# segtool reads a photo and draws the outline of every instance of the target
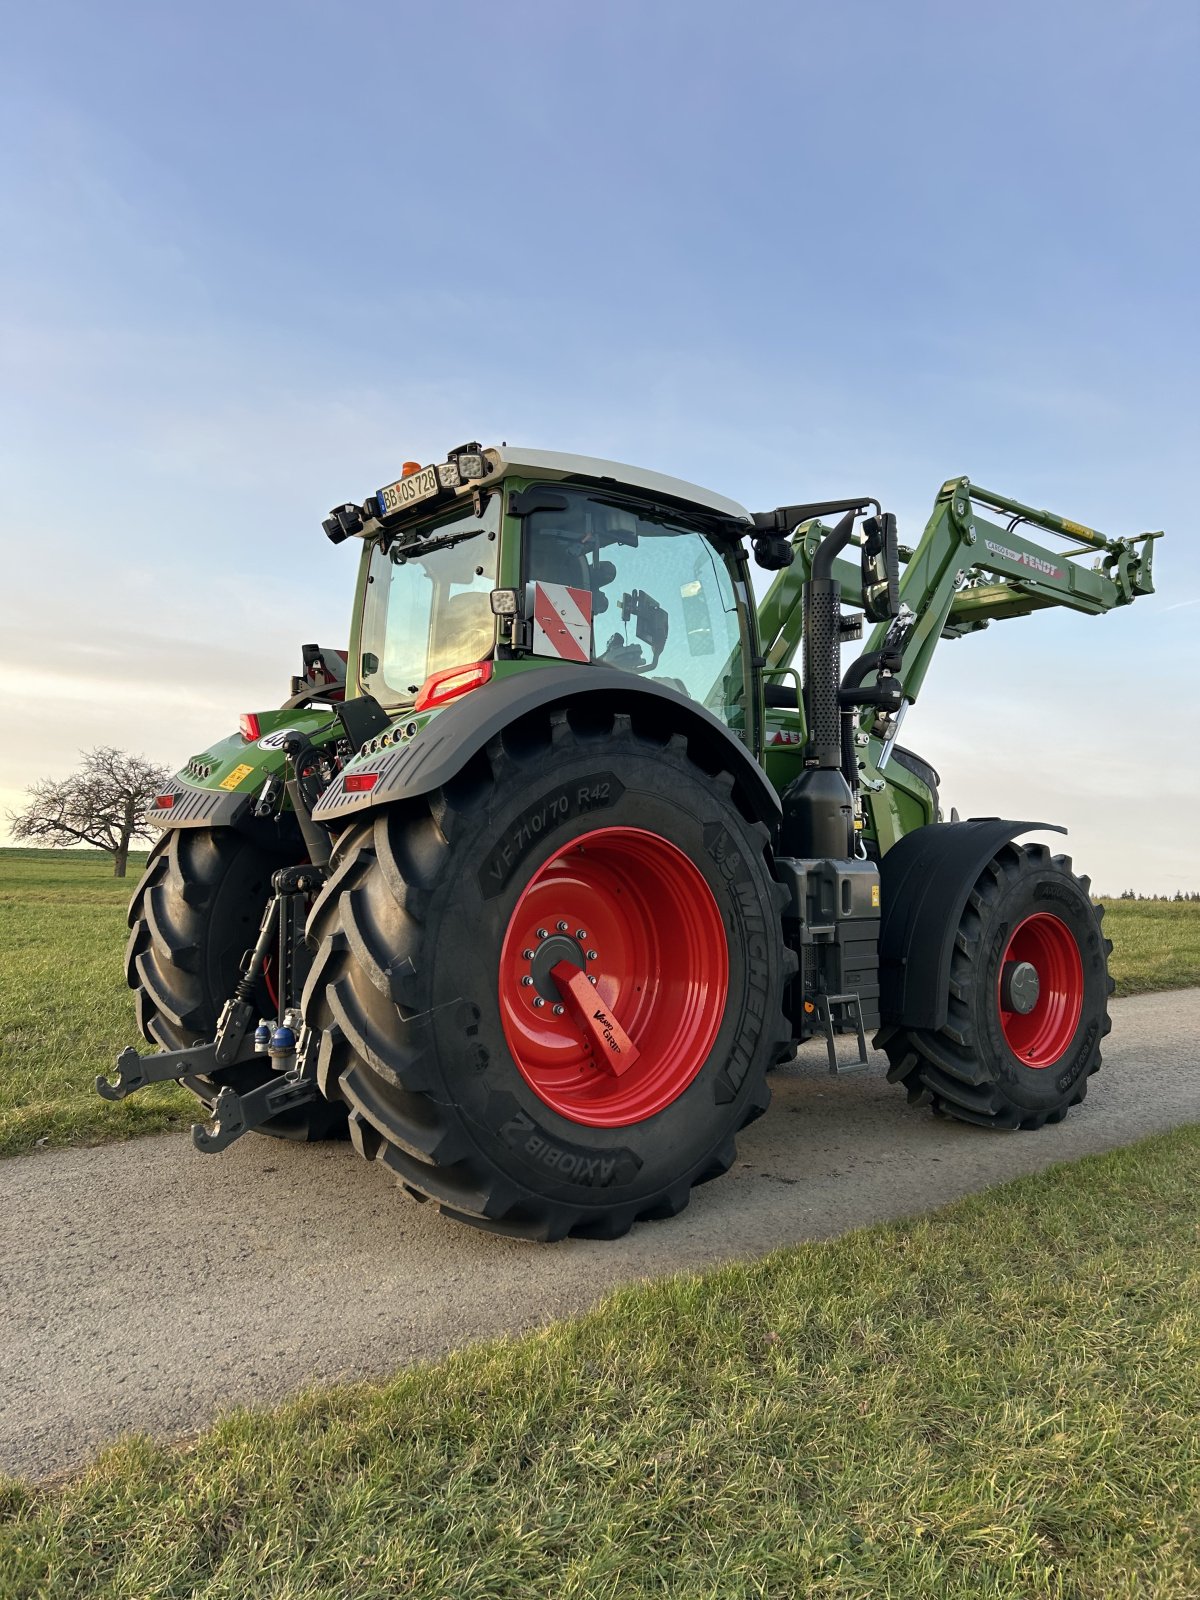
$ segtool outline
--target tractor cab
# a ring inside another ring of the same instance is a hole
[[[390,710],[429,709],[486,681],[547,662],[603,665],[645,679],[701,704],[729,727],[744,729],[753,711],[745,664],[754,657],[754,611],[745,573],[744,535],[750,530],[750,515],[734,503],[693,485],[611,462],[542,452],[478,451],[472,447],[437,467],[414,470],[358,507],[342,507],[325,526],[338,541],[349,531],[365,539],[357,635],[350,649],[357,691]]]

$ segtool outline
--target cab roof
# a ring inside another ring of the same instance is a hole
[[[493,465],[493,471],[483,480],[484,484],[515,474],[546,480],[584,479],[615,486],[625,486],[696,506],[748,524],[752,522],[751,514],[739,503],[700,486],[640,467],[599,458],[513,446],[504,445],[486,449],[484,454]]]

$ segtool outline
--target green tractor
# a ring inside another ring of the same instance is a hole
[[[240,729],[191,759],[151,809],[163,832],[131,904],[127,972],[151,1055],[127,1049],[98,1091],[115,1100],[152,1081],[180,1080],[205,1106],[195,1145],[216,1152],[247,1130],[307,1139],[348,1134],[360,1154],[383,1162],[411,1195],[478,1227],[538,1239],[621,1236],[637,1219],[670,1217],[733,1162],[737,1131],[768,1108],[768,1073],[812,1037],[824,1042],[832,1072],[865,1069],[871,1033],[912,1102],[989,1128],[1034,1128],[1063,1119],[1099,1066],[1111,986],[1100,913],[1068,858],[1017,840],[1043,822],[941,819],[936,772],[896,742],[939,642],[1051,605],[1097,614],[1150,592],[1154,533],[1117,540],[953,478],[944,485],[916,549],[899,546],[895,518],[867,497],[758,512],[671,477],[591,458],[469,444],[330,514],[324,532],[362,551],[348,653],[310,647],[282,709],[243,715]],[[777,574],[756,607],[750,560]],[[1041,529],[1069,546],[1056,551],[1031,542],[1022,528]],[[843,671],[842,646],[862,640],[861,654]]]

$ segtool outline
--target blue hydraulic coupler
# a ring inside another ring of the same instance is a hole
[[[272,1057],[294,1054],[296,1041],[295,1033],[292,1028],[284,1024],[276,1027],[270,1037],[268,1052]]]

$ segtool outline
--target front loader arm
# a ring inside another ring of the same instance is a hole
[[[864,647],[868,652],[881,648],[889,633],[903,651],[899,677],[907,704],[916,701],[939,640],[979,630],[990,622],[1057,605],[1092,615],[1102,613],[1152,592],[1152,554],[1158,531],[1116,540],[1067,519],[972,485],[968,478],[954,478],[943,485],[921,539],[914,550],[901,549],[901,623],[879,623]],[[802,592],[817,546],[828,531],[820,522],[809,522],[792,535],[797,559],[778,576],[759,609],[760,635],[769,674],[791,666],[802,639]],[[859,568],[846,559],[837,559],[833,569],[850,604],[862,592]],[[1015,530],[1026,524],[1073,542],[1062,552],[1040,546]],[[1004,526],[981,515],[978,506],[1007,515]],[[1093,565],[1083,565],[1080,557],[1095,556]]]
[[[1087,527],[973,485],[963,477],[944,484],[919,544],[907,562],[900,583],[900,599],[915,613],[903,643],[903,664],[899,674],[908,703],[916,700],[939,640],[975,631],[994,621],[1057,605],[1088,614],[1101,614],[1151,592],[1153,541],[1162,535],[1153,532],[1126,539],[1111,539]],[[1073,547],[1060,551],[1038,545],[1016,530],[1025,524],[1073,541]],[[981,514],[978,507],[1008,513],[1005,526]],[[881,623],[866,648],[879,648],[888,628]],[[1095,556],[1094,565],[1084,565],[1080,557]]]

